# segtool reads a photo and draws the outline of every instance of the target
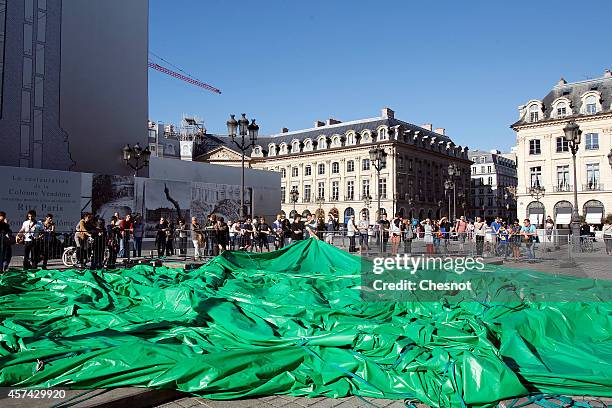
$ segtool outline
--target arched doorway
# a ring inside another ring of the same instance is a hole
[[[537,201],[532,201],[527,207],[527,217],[531,223],[537,226],[541,225],[543,223],[545,214],[545,207],[541,202]]]
[[[399,210],[399,213],[400,217],[404,218],[405,212],[406,214],[405,208],[401,207]]]
[[[603,203],[598,200],[588,200],[583,206],[583,212],[585,219],[586,224],[595,224],[593,225],[601,224],[603,217],[605,213],[605,209]]]
[[[410,220],[411,218],[411,221],[414,217],[414,210],[410,210],[408,216]]]
[[[347,207],[344,212],[344,223],[347,224],[350,216],[354,216],[355,214],[355,212],[353,208],[351,207]]]
[[[427,218],[429,218],[431,221],[433,214],[433,213],[431,209],[427,211],[429,212],[428,213]]]
[[[573,209],[572,205],[569,201],[563,200],[556,203],[554,207],[554,221],[557,226],[562,225],[569,225],[571,222],[571,217]]]
[[[302,217],[306,218],[307,216],[311,215],[311,212],[307,209],[305,209],[302,213]]]
[[[424,209],[420,209],[419,211],[418,218],[419,221],[423,221],[425,218],[425,214]]]
[[[376,214],[376,218],[377,220],[383,217],[381,216],[383,215],[387,215],[387,213],[386,209],[381,207],[377,212]]]
[[[441,217],[441,209],[439,208],[436,212],[436,219],[440,219]]]

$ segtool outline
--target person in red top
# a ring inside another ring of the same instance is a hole
[[[464,245],[466,240],[467,232],[467,221],[465,220],[465,216],[461,216],[456,222],[455,229],[458,235],[458,239],[460,244],[460,250],[463,251],[464,249]]]
[[[127,257],[129,260],[130,254],[130,240],[133,235],[134,229],[134,223],[131,214],[127,214],[124,219],[119,222],[119,226],[121,233],[120,249],[119,253],[119,257]]]

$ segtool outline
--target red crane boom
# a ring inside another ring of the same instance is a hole
[[[218,94],[223,93],[219,89],[200,81],[186,76],[150,61],[148,61],[148,67],[156,70],[176,78],[184,81],[191,84],[205,89]]]

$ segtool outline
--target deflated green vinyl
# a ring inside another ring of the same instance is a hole
[[[433,406],[488,406],[499,400],[536,392],[612,396],[612,304],[607,297],[612,291],[611,282],[574,278],[558,278],[529,271],[487,266],[486,272],[467,272],[462,276],[487,291],[486,300],[446,298],[442,301],[422,301],[416,296],[408,302],[364,302],[361,290],[361,260],[313,238],[272,253],[257,254],[226,252],[195,271],[139,266],[130,269],[101,272],[69,270],[64,271],[8,272],[0,277],[0,386],[95,388],[131,386],[177,389],[210,398],[225,399],[276,394],[338,397],[351,395],[397,399],[416,398]],[[564,302],[533,301],[511,288],[530,288],[537,277],[539,290],[571,294],[584,290],[584,301]],[[504,302],[497,299],[504,292]]]

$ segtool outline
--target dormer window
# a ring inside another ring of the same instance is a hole
[[[378,140],[387,140],[387,132],[385,128],[380,128],[378,132]]]
[[[299,140],[294,140],[292,143],[292,153],[296,153],[300,152],[300,144]]]
[[[529,109],[529,114],[530,122],[537,122],[539,119],[539,107],[536,105],[532,105]]]
[[[585,110],[587,114],[593,114],[597,113],[597,101],[595,95],[590,95],[592,96],[588,96],[585,100],[586,108]]]
[[[351,132],[351,133],[348,134],[346,140],[346,145],[354,145],[356,141],[355,136],[355,134]]]
[[[332,142],[332,147],[341,147],[342,143],[340,138],[341,137],[337,135],[333,137]]]
[[[325,136],[320,136],[322,137],[319,137],[317,145],[317,150],[322,150],[326,148],[327,146],[326,140]]]
[[[303,152],[304,151],[312,151],[313,146],[312,144],[312,140],[310,139],[306,139],[304,142]]]
[[[561,102],[557,104],[556,113],[556,117],[559,118],[565,118],[563,117],[567,116],[567,105],[565,102]]]
[[[371,137],[370,133],[366,131],[362,133],[361,142],[362,143],[370,143],[371,141]]]
[[[272,143],[268,145],[268,156],[275,156],[276,154],[276,145],[273,143]]]

